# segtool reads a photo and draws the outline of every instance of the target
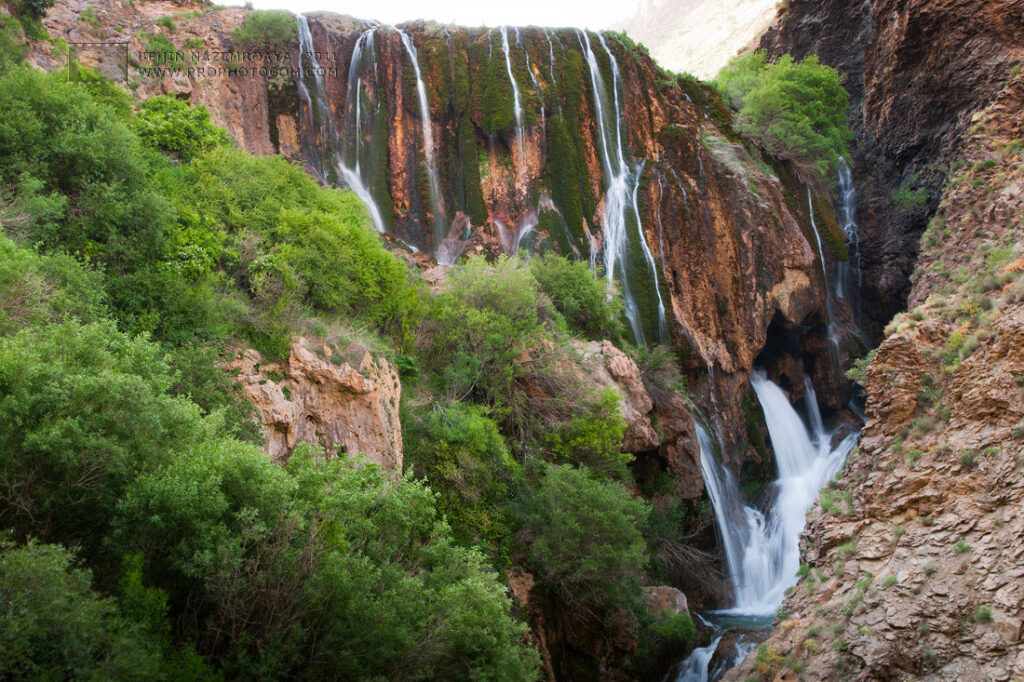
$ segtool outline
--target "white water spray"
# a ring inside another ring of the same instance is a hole
[[[663,341],[666,335],[665,310],[658,281],[657,268],[645,238],[637,201],[637,195],[643,163],[631,168],[627,162],[622,143],[621,125],[620,88],[620,74],[617,63],[601,34],[597,35],[613,69],[612,96],[614,122],[614,135],[605,106],[608,93],[587,32],[577,31],[581,46],[584,50],[590,72],[594,103],[599,131],[599,149],[607,185],[603,206],[604,258],[608,280],[618,279],[628,320],[637,343],[646,346],[641,314],[632,290],[632,283],[626,259],[629,251],[629,242],[627,211],[632,211],[636,224],[636,234],[653,281],[653,292],[658,303],[658,321],[657,342]]]
[[[824,429],[813,389],[808,383],[805,401],[809,426],[801,419],[783,391],[758,369],[749,378],[762,407],[777,464],[778,478],[773,484],[771,507],[764,511],[746,505],[729,471],[717,458],[714,442],[704,427],[697,425],[703,474],[722,538],[734,594],[734,604],[729,612],[753,615],[771,615],[782,603],[786,590],[794,584],[799,563],[799,540],[809,510],[820,490],[841,467],[856,442],[857,434],[849,434],[833,450],[831,443],[833,434]]]
[[[853,180],[851,169],[844,158],[840,157],[838,167],[840,214],[844,234],[848,250],[848,260],[838,264],[835,288],[837,296],[849,302],[854,313],[855,320],[860,323],[860,292],[863,286],[859,246],[859,229],[856,219],[856,187]],[[850,272],[851,266],[853,270],[853,278]]]
[[[440,192],[435,160],[432,124],[426,90],[419,63],[417,50],[411,39],[404,31],[396,28],[405,49],[410,58],[416,77],[424,150],[427,165],[428,181],[430,196],[435,216],[435,243],[439,242],[444,236],[444,215],[440,200]]]
[[[502,41],[502,47],[505,59],[507,71],[513,90],[514,115],[516,120],[515,133],[516,142],[521,163],[525,162],[525,151],[523,141],[523,112],[521,104],[519,87],[512,70],[508,37],[507,27],[503,26],[500,29]]]
[[[360,73],[364,58],[364,53],[368,52],[375,63],[374,48],[374,28],[364,32],[356,41],[350,63],[345,109],[346,113],[346,123],[352,120],[352,127],[346,129],[352,132],[354,149],[354,163],[350,166],[341,158],[338,163],[339,172],[347,184],[357,195],[367,208],[378,232],[384,233],[386,229],[382,214],[368,187],[368,179],[363,174],[364,167],[361,159],[362,145],[362,79]]]

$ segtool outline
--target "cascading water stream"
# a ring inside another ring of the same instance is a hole
[[[772,484],[769,507],[763,510],[748,505],[724,463],[717,442],[707,426],[699,418],[696,423],[703,475],[721,538],[733,594],[733,605],[728,609],[714,613],[728,617],[756,617],[766,624],[782,602],[788,589],[796,582],[800,559],[799,539],[804,527],[807,513],[822,487],[839,471],[856,442],[858,433],[850,433],[832,448],[833,433],[824,428],[813,387],[808,380],[804,400],[806,423],[799,415],[782,389],[766,378],[764,371],[755,370],[749,379],[763,410],[776,462],[778,477]],[[678,669],[678,681],[691,682],[708,679],[707,648],[696,650]],[[702,668],[695,663],[695,657],[705,662]]]
[[[816,239],[825,289],[825,310],[828,335],[832,351],[832,363],[838,375],[840,339],[838,331],[833,323],[834,317],[830,292],[831,281],[828,274],[822,242],[816,223],[814,213],[815,213],[810,187],[807,191],[810,222]]]
[[[860,292],[863,287],[859,245],[859,229],[856,219],[856,187],[853,180],[852,171],[845,159],[840,157],[838,167],[840,214],[843,230],[848,249],[848,260],[838,264],[835,288],[837,296],[849,302],[859,328],[861,319],[860,308]],[[850,270],[852,265],[852,277]]]
[[[350,129],[354,138],[354,167],[345,163],[341,140],[338,134],[328,100],[324,78],[324,71],[319,64],[307,18],[298,14],[297,19],[299,46],[299,71],[298,86],[300,97],[306,104],[313,128],[319,131],[319,149],[312,154],[316,161],[318,173],[324,182],[333,182],[337,177],[352,189],[366,207],[377,232],[385,232],[385,224],[378,206],[367,186],[361,171],[360,150],[362,135],[361,112],[361,80],[359,74],[364,48],[373,51],[373,29],[369,29],[360,36],[355,45],[349,71],[346,105],[346,117],[351,113],[354,120]],[[308,60],[310,67],[307,71],[304,64]],[[308,81],[312,76],[312,91]],[[310,144],[317,144],[315,138]]]
[[[364,32],[356,41],[350,63],[345,109],[346,115],[346,132],[351,131],[352,165],[345,162],[344,154],[338,164],[339,171],[347,184],[353,190],[366,206],[377,231],[383,234],[386,230],[382,214],[368,187],[369,179],[363,175],[369,164],[363,162],[362,155],[363,130],[362,111],[362,79],[360,73],[366,52],[370,55],[375,69],[376,63],[373,38],[375,29],[371,28]]]
[[[637,200],[637,191],[644,164],[631,168],[627,162],[622,143],[620,98],[620,76],[618,66],[602,35],[598,33],[598,38],[610,62],[613,76],[611,101],[613,105],[614,123],[614,135],[605,109],[608,93],[587,32],[577,31],[589,67],[599,134],[599,147],[606,183],[603,212],[604,246],[604,259],[609,281],[617,279],[621,289],[626,315],[636,342],[641,345],[647,345],[640,310],[632,289],[633,283],[627,263],[630,241],[628,230],[628,211],[634,216],[637,238],[653,281],[653,297],[657,300],[658,314],[657,342],[663,342],[666,336],[665,310],[658,280],[657,269],[644,235]]]
[[[517,26],[515,29],[516,45],[523,49],[527,72],[530,78],[536,94],[539,98],[541,90],[540,84],[532,68],[529,52],[522,43],[520,33]],[[540,106],[541,126],[542,130],[546,130],[546,116],[543,104]]]
[[[440,201],[440,192],[435,160],[432,124],[428,100],[419,62],[417,50],[410,37],[400,29],[396,28],[405,49],[410,58],[416,77],[424,150],[427,167],[429,191],[434,212],[435,226],[435,246],[441,242],[445,236],[444,215]]]
[[[502,47],[505,59],[507,71],[513,90],[513,94],[514,114],[516,123],[515,130],[515,137],[521,164],[522,166],[525,161],[525,150],[523,140],[523,112],[521,104],[519,87],[516,79],[513,73],[510,54],[507,27],[503,26],[500,29],[502,41]]]
[[[324,81],[324,71],[319,64],[307,18],[301,14],[296,16],[299,45],[298,71],[299,69],[298,87],[300,98],[306,105],[305,110],[309,119],[308,129],[316,131],[320,134],[305,145],[313,148],[306,150],[322,181],[330,183],[333,179],[328,172],[331,164],[339,156],[338,139],[327,97]],[[307,60],[310,68],[306,68]]]

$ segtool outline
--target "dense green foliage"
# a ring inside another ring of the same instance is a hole
[[[235,29],[231,36],[232,41],[236,49],[256,51],[275,51],[283,48],[297,40],[297,28],[295,14],[286,10],[256,10],[248,13],[246,19],[242,25]]]
[[[633,499],[622,485],[596,477],[585,470],[563,465],[548,465],[535,501],[528,527],[537,536],[530,548],[530,559],[541,577],[570,602],[584,608],[603,603],[610,598],[628,600],[631,591],[636,589],[645,561],[645,544],[640,530],[648,510],[645,502]]]
[[[844,155],[851,135],[848,128],[849,95],[843,87],[841,75],[834,69],[822,64],[813,55],[797,61],[786,54],[772,64],[761,51],[734,58],[718,76],[715,84],[738,111],[738,130],[773,155],[793,162],[806,178],[821,181],[832,176],[838,158]]]
[[[92,589],[90,571],[74,566],[74,556],[61,546],[32,543],[21,546],[5,540],[0,543],[0,648],[5,653],[0,659],[0,675],[6,679],[215,679],[213,673],[189,647],[175,652],[164,617],[167,604],[158,591],[142,587],[136,567],[131,568],[122,582],[118,599],[104,598]]]
[[[574,261],[549,253],[530,261],[531,270],[538,283],[540,290],[551,298],[556,308],[564,318],[570,332],[585,338],[595,340],[607,339],[615,341],[620,340],[623,333],[621,299],[607,296],[605,285],[606,279],[591,271],[587,263],[583,261]]]
[[[179,153],[184,160],[190,160],[201,152],[220,146],[228,146],[231,142],[224,130],[213,126],[209,121],[209,113],[203,105],[189,106],[186,102],[171,96],[163,95],[154,97],[142,103],[136,116],[133,121],[135,129],[142,140],[156,147],[167,151]]]
[[[523,630],[508,617],[510,605],[494,575],[486,570],[477,552],[452,546],[446,525],[436,517],[433,494],[420,483],[393,480],[377,467],[338,458],[329,461],[311,447],[296,452],[282,469],[255,448],[231,438],[218,417],[203,418],[195,404],[167,393],[173,377],[156,344],[124,335],[107,324],[60,323],[28,328],[0,340],[0,386],[5,397],[0,421],[8,426],[0,443],[0,521],[20,538],[37,537],[79,547],[103,585],[127,580],[121,557],[139,556],[144,583],[168,601],[180,642],[195,642],[199,653],[231,677],[381,677],[468,679],[524,679],[530,677],[536,659],[519,642]],[[66,653],[113,666],[120,640],[104,633],[127,626],[104,623],[107,611],[83,590],[89,581],[74,573],[74,594],[67,598],[88,622],[82,643],[64,642],[83,651]],[[17,618],[41,618],[28,605]]]
[[[20,17],[31,20],[38,20],[45,16],[46,11],[54,5],[55,0],[15,0],[10,4]]]
[[[405,414],[406,462],[438,492],[438,506],[452,526],[454,537],[465,545],[477,544],[490,549],[498,563],[507,563],[514,545],[511,511],[508,506],[510,492],[522,484],[520,467],[511,457],[503,437],[498,428],[481,407],[463,403],[455,403],[447,407],[436,406],[426,414]]]

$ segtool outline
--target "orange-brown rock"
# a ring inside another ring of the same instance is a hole
[[[1024,680],[1024,550],[1019,539],[1024,536],[1024,278],[1016,264],[1024,248],[1024,230],[1016,188],[1024,179],[1024,123],[1018,113],[1024,108],[1024,77],[1017,73],[974,117],[929,233],[925,235],[910,297],[915,309],[895,317],[868,371],[867,421],[860,444],[839,481],[820,496],[821,505],[811,515],[801,543],[806,572],[783,607],[792,618],[778,626],[764,645],[778,655],[770,673],[793,677],[796,665],[808,679]],[[753,673],[756,665],[752,656],[725,678],[738,681]],[[1004,8],[1004,3],[986,3],[986,10]]]
[[[398,375],[385,358],[375,356],[357,344],[340,350],[325,346],[316,346],[301,337],[293,344],[287,360],[263,364],[260,353],[251,349],[240,351],[225,368],[236,373],[244,394],[257,408],[268,453],[275,461],[284,462],[300,442],[319,444],[329,453],[342,452],[352,455],[362,455],[389,471],[400,473],[402,469],[402,439],[399,418],[400,383]]]

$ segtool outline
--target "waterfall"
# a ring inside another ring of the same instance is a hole
[[[321,180],[328,184],[335,179],[330,173],[331,166],[326,159],[333,161],[338,158],[338,138],[329,104],[324,81],[324,70],[319,66],[307,18],[299,14],[296,18],[299,39],[298,80],[297,84],[301,100],[305,103],[309,124],[308,129],[319,132],[319,139],[315,138],[304,143],[309,158]],[[307,59],[310,64],[309,70],[305,66]],[[311,76],[312,82],[308,82]]]
[[[556,82],[554,67],[555,60],[553,42],[548,30],[545,27],[544,32],[545,36],[549,45],[549,73],[551,77],[551,82],[554,86]]]
[[[445,236],[444,215],[440,201],[440,192],[435,160],[432,124],[426,89],[422,76],[416,48],[411,39],[404,31],[396,28],[405,49],[410,58],[416,77],[424,150],[427,166],[429,191],[435,219],[435,247]]]
[[[832,348],[831,357],[833,368],[837,375],[841,376],[840,359],[840,335],[833,322],[832,300],[830,294],[830,288],[831,282],[828,275],[823,247],[819,231],[817,227],[814,215],[814,208],[810,187],[807,191],[810,221],[817,243],[823,277],[825,301],[825,311],[828,336]]]
[[[369,163],[363,163],[361,151],[363,139],[362,112],[362,80],[360,71],[364,58],[364,52],[368,52],[376,70],[376,61],[373,38],[375,29],[371,28],[364,32],[356,41],[350,63],[345,107],[346,117],[346,131],[351,131],[353,164],[349,165],[343,157],[338,164],[339,170],[346,183],[353,190],[366,206],[378,232],[384,233],[386,228],[382,214],[368,186],[369,178],[364,176],[364,172],[368,172]],[[373,134],[371,117],[371,140]]]
[[[837,296],[851,302],[856,322],[860,322],[860,291],[862,287],[862,274],[860,264],[859,237],[859,229],[856,219],[856,188],[853,181],[851,169],[844,158],[840,157],[838,167],[840,214],[843,230],[849,253],[847,261],[839,263],[835,288]],[[855,284],[851,286],[850,265],[852,265]]]
[[[604,259],[609,281],[618,279],[628,320],[636,342],[641,345],[647,345],[641,312],[634,296],[632,278],[627,261],[630,250],[630,236],[628,230],[628,214],[632,213],[636,226],[636,233],[642,255],[651,274],[653,298],[657,299],[658,317],[657,342],[664,341],[666,336],[665,311],[658,280],[657,268],[646,242],[637,201],[638,188],[643,168],[642,163],[633,167],[627,162],[622,143],[620,98],[620,75],[617,63],[601,34],[596,34],[610,62],[613,76],[611,101],[613,105],[614,135],[605,108],[609,96],[587,33],[577,30],[589,66],[599,137],[599,149],[605,177],[606,190],[603,209]]]
[[[301,99],[305,102],[310,118],[311,128],[319,131],[319,146],[312,155],[321,179],[329,183],[341,180],[352,189],[365,206],[377,231],[385,233],[385,225],[381,212],[368,187],[361,168],[360,149],[362,135],[361,114],[361,83],[359,68],[365,46],[373,53],[373,29],[364,32],[356,42],[350,67],[346,103],[346,119],[351,111],[354,119],[352,130],[354,138],[354,167],[345,163],[342,146],[329,104],[324,79],[324,69],[319,65],[307,17],[298,14],[297,19],[299,46],[299,69],[298,88]],[[304,63],[308,60],[311,67],[307,70]],[[314,147],[317,142],[314,138],[309,144]]]
[[[712,658],[718,647],[723,635],[719,635],[707,646],[695,649],[680,667],[676,678],[677,682],[709,682],[709,669]]]
[[[697,424],[703,474],[722,538],[734,596],[733,613],[771,615],[782,602],[786,590],[794,584],[799,563],[799,541],[808,511],[822,486],[839,470],[856,441],[857,433],[849,434],[833,450],[831,443],[833,434],[824,429],[813,388],[809,386],[804,401],[807,414],[807,424],[800,417],[781,388],[766,378],[764,371],[756,370],[751,374],[750,381],[763,410],[776,460],[778,477],[772,484],[774,495],[768,509],[763,511],[746,505],[728,469],[718,459],[715,443],[704,427]]]
[[[811,191],[808,186],[807,193],[810,221],[817,243],[823,277],[823,281],[826,287],[826,297],[828,293],[827,289],[829,281],[823,247],[819,231],[816,225],[814,214],[814,209]]]
[[[523,49],[527,71],[538,98],[540,98],[541,90],[539,81],[533,71],[528,50],[522,43],[519,29],[517,26],[515,29],[516,45]],[[541,128],[546,131],[546,116],[542,102],[540,107],[541,123]]]
[[[514,114],[516,122],[515,135],[519,155],[521,164],[525,162],[525,150],[523,140],[523,115],[518,84],[513,73],[510,56],[510,49],[508,37],[507,27],[503,26],[500,29],[502,41],[502,47],[505,59],[507,71],[513,90]]]

